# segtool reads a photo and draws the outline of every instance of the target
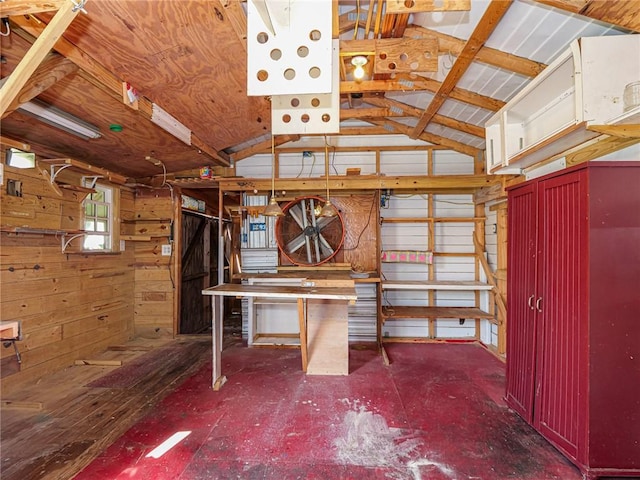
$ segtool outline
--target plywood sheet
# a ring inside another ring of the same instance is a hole
[[[348,321],[347,302],[323,300],[313,300],[309,299],[307,307],[308,364],[307,369],[307,375],[349,375]]]

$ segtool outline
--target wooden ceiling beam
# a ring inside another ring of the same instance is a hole
[[[419,76],[412,78],[405,78],[400,75],[393,79],[377,80],[371,80],[359,82],[351,81],[342,81],[340,85],[340,94],[366,93],[387,92],[428,91],[437,92],[441,86],[441,82]],[[492,111],[497,111],[505,105],[505,102],[459,88],[454,88],[450,93],[450,98],[464,103],[466,103]]]
[[[52,53],[47,56],[26,83],[1,117],[4,118],[18,108],[22,104],[31,100],[69,74],[74,73],[78,71],[78,66],[64,57],[58,54]],[[5,77],[3,81],[9,77]]]
[[[84,78],[90,77],[90,82],[113,97],[123,102],[122,89],[122,80],[73,44],[60,35],[50,47],[68,59],[80,68]],[[12,22],[30,35],[36,38],[37,43],[49,26],[32,16],[17,16],[10,18]],[[217,151],[206,144],[192,132],[191,140],[193,148],[203,152],[218,164],[224,166],[230,166],[230,158],[223,152]],[[153,109],[153,102],[145,97],[139,97],[137,113],[150,122]]]
[[[14,101],[23,87],[60,37],[79,12],[72,2],[65,2],[57,12],[47,27],[43,28],[42,32],[16,67],[11,74],[0,90],[0,117],[2,117],[9,107]]]
[[[485,46],[482,46],[476,54],[474,61],[482,63],[530,77],[535,77],[546,68],[545,64]],[[410,37],[428,36],[432,36],[438,39],[439,45],[439,53],[444,54],[450,53],[455,56],[459,55],[465,45],[465,41],[433,30],[418,26],[412,25],[407,28],[406,35]]]
[[[419,118],[422,112],[419,108],[411,106],[395,100],[383,97],[375,96],[366,96],[363,100],[367,103],[376,106],[385,108],[391,111],[391,109],[396,111],[401,110],[403,114],[386,115],[389,116],[406,116]],[[442,115],[435,115],[432,122],[472,135],[485,139],[485,129],[481,127]]]
[[[636,32],[640,32],[640,0],[627,0],[623,1],[619,0],[538,0],[536,2],[601,21],[627,29]]]
[[[455,151],[474,157],[479,153],[480,149],[444,137],[427,132],[422,132],[417,138],[417,139],[443,146]],[[376,125],[389,128],[396,133],[408,135],[412,132],[412,127],[393,121],[386,119],[382,119],[374,120],[372,119],[367,121]]]
[[[513,1],[496,0],[492,0],[460,53],[451,69],[430,103],[424,111],[418,122],[410,134],[410,138],[417,138],[424,130],[434,116],[445,102],[474,59],[476,54],[488,39],[504,15],[511,5]]]
[[[474,193],[476,189],[489,186],[500,181],[500,176],[482,175],[443,175],[421,176],[399,176],[355,175],[353,176],[330,176],[328,181],[331,191],[395,189],[440,193]],[[239,178],[218,178],[218,184],[221,191],[271,191],[271,180],[266,178]],[[323,176],[316,178],[281,178],[277,180],[277,190],[296,191],[323,191],[326,187],[326,180]]]
[[[10,16],[34,14],[59,10],[69,0],[52,0],[40,1],[18,0],[4,0],[0,2],[0,18],[5,18]]]

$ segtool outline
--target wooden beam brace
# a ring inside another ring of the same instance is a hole
[[[478,154],[479,149],[456,141],[427,132],[422,132],[417,138],[417,139],[443,146],[464,154],[474,157]],[[372,123],[381,126],[390,128],[397,133],[401,133],[407,135],[411,134],[411,127],[394,121],[383,119],[378,120],[366,120]]]
[[[535,77],[546,68],[545,64],[511,54],[485,46],[483,46],[477,53],[474,60],[475,61],[530,77]],[[419,37],[423,35],[428,35],[433,36],[438,39],[439,45],[439,52],[442,54],[451,54],[457,57],[464,47],[465,41],[457,38],[437,31],[414,25],[407,27],[405,34],[411,37]]]
[[[27,102],[34,98],[55,84],[63,78],[70,74],[78,71],[78,66],[69,60],[58,54],[51,53],[47,56],[26,83],[1,117],[4,118],[18,108],[22,104]]]
[[[25,55],[0,90],[0,117],[4,114],[18,95],[22,88],[61,36],[67,27],[73,20],[79,12],[72,2],[68,1],[63,3],[61,7],[50,22]]]
[[[399,76],[393,79],[381,80],[372,80],[359,82],[351,81],[342,81],[340,85],[340,94],[365,93],[390,92],[425,91],[438,92],[441,82],[421,77],[414,79],[406,79]],[[505,105],[505,102],[472,92],[464,89],[454,88],[450,93],[450,98],[465,103],[469,104],[492,111],[497,111]]]
[[[417,124],[411,132],[410,137],[416,139],[426,127],[434,116],[449,97],[450,94],[473,61],[476,54],[484,44],[496,27],[512,3],[511,1],[497,0],[493,0],[487,8],[475,29],[457,58],[454,64],[432,100],[423,113]]]
[[[392,109],[396,111],[401,110],[405,116],[419,118],[423,110],[385,97],[373,96],[365,96],[364,102],[381,107],[385,107],[390,110]],[[481,127],[442,115],[435,115],[432,122],[440,124],[449,128],[454,129],[485,139],[485,129]],[[397,113],[395,116],[401,115]]]
[[[16,15],[26,15],[59,10],[59,9],[70,0],[52,0],[40,1],[18,0],[4,0],[0,2],[0,18],[4,18]]]

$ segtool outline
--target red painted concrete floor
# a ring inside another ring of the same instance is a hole
[[[582,478],[577,469],[503,404],[504,365],[478,345],[442,344],[392,344],[387,347],[392,364],[386,368],[373,347],[351,347],[349,377],[305,376],[300,370],[300,353],[296,350],[246,348],[236,344],[223,352],[223,370],[229,381],[218,393],[211,390],[211,366],[203,368],[161,402],[152,414],[140,421],[75,478],[81,480],[120,479],[391,479],[462,479],[575,480]],[[150,452],[178,431],[188,436],[158,458],[148,457]]]

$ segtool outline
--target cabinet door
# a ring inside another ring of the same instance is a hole
[[[535,302],[536,228],[536,183],[531,183],[509,192],[508,205],[508,283],[507,354],[507,384],[506,399],[509,405],[531,424],[533,412],[536,337],[535,321],[536,317],[534,308]]]
[[[538,186],[538,261],[537,280],[538,334],[538,348],[536,372],[536,391],[534,425],[546,437],[575,458],[579,440],[579,426],[584,424],[587,409],[580,398],[586,399],[586,383],[588,368],[586,353],[587,345],[587,300],[586,291],[588,268],[587,245],[588,233],[587,212],[586,171],[582,170],[541,181]]]

